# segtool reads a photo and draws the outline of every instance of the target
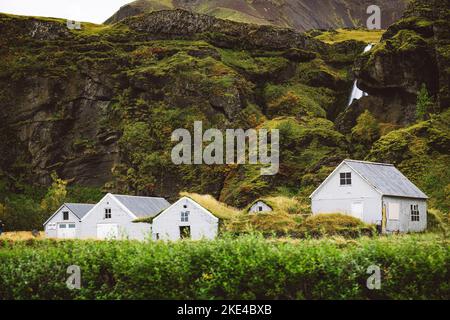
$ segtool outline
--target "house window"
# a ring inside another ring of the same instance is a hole
[[[65,211],[64,213],[63,211],[63,220],[69,220],[69,212]]]
[[[418,205],[411,205],[411,221],[419,222],[420,220],[420,215]]]
[[[66,228],[66,224],[59,224],[59,228],[62,229]]]
[[[263,211],[263,207],[261,206],[259,206],[258,209],[261,213]]]
[[[347,185],[351,185],[352,183],[351,172],[346,172],[348,173],[340,173],[340,185],[342,186]]]
[[[189,211],[183,211],[185,212],[181,212],[181,222],[188,222],[189,220]]]
[[[105,219],[111,219],[112,217],[111,208],[105,208]]]

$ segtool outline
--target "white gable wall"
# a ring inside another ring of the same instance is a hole
[[[163,212],[153,220],[153,239],[170,240],[180,240],[180,227],[189,226],[191,230],[191,239],[195,240],[199,240],[203,238],[208,239],[214,239],[218,233],[218,218],[214,216],[198,204],[187,197],[183,197]],[[189,210],[189,215],[188,222],[181,222],[181,213]]]
[[[57,230],[60,224],[66,224],[66,228],[68,223],[76,225],[75,232],[75,238],[78,238],[80,234],[81,224],[78,217],[70,211],[67,206],[63,205],[58,210],[54,215],[45,225],[45,233],[46,237],[51,238],[57,238],[58,236]],[[63,220],[63,212],[67,212],[65,211],[69,212],[69,220]]]
[[[86,239],[90,238],[95,239],[97,238],[97,233],[98,225],[108,224],[117,225],[118,227],[118,235],[117,239],[143,240],[151,238],[151,225],[143,223],[132,223],[137,218],[129,212],[113,195],[108,194],[82,219],[81,238]],[[105,219],[105,209],[107,208],[111,209],[111,219]]]
[[[273,211],[272,208],[262,201],[258,201],[253,205],[252,206],[249,210],[249,212],[253,213],[264,212]],[[259,211],[259,207],[262,207],[262,211]]]
[[[358,206],[362,206],[362,220],[367,223],[376,223],[381,221],[382,203],[382,196],[352,169],[347,164],[343,163],[323,184],[312,196],[312,210],[313,214],[330,213],[342,213],[352,215],[352,206],[354,211]],[[340,173],[352,172],[352,182],[351,186],[340,186]]]
[[[426,200],[422,199],[407,198],[384,196],[383,199],[383,203],[386,209],[387,220],[386,229],[389,232],[394,232],[398,231],[403,232],[420,232],[426,230],[427,226],[427,205]],[[411,205],[418,205],[420,217],[419,216],[420,221],[412,221],[411,216]],[[398,216],[393,214],[392,210],[397,211],[398,208]]]

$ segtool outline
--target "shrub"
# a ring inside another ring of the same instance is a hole
[[[445,235],[447,234],[448,228],[448,221],[444,215],[438,210],[434,209],[429,209],[427,213],[427,227],[428,231],[435,232],[441,232]]]
[[[256,236],[248,236],[235,239],[224,238],[213,241],[182,241],[174,243],[156,242],[143,243],[127,241],[67,241],[31,240],[23,242],[0,241],[0,299],[409,299],[441,299],[446,300],[450,298],[449,271],[450,254],[448,241],[435,235],[403,235],[353,241],[327,239],[321,240],[279,241],[268,241]],[[81,290],[70,290],[66,287],[67,269],[71,265],[78,265],[81,269]],[[377,265],[381,270],[381,290],[367,290],[366,283],[368,276],[367,267]]]
[[[347,215],[339,214],[322,214],[318,215],[315,215],[308,218],[304,221],[300,227],[300,232],[305,236],[310,236],[314,237],[338,235],[351,238],[358,237],[362,235],[373,235],[375,231],[374,227],[366,224],[358,219]]]

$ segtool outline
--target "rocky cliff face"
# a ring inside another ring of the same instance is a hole
[[[370,52],[364,55],[357,61],[355,71],[359,81],[359,87],[369,93],[369,97],[365,97],[350,107],[347,115],[349,119],[353,119],[361,112],[367,109],[376,114],[379,120],[383,122],[401,125],[406,125],[415,121],[417,94],[424,84],[436,105],[434,112],[441,112],[450,106],[450,78],[449,69],[450,65],[449,44],[450,14],[448,1],[436,0],[434,1],[414,1],[405,14],[404,18],[390,27],[384,35],[382,41]],[[350,129],[355,122],[347,121],[346,129]]]
[[[180,10],[156,12],[127,19],[116,25],[107,27],[84,24],[81,31],[66,29],[65,21],[1,15],[0,82],[1,124],[0,163],[2,175],[29,183],[48,185],[52,171],[75,184],[103,187],[109,190],[131,193],[175,197],[181,189],[213,194],[231,203],[244,204],[253,193],[283,184],[294,185],[300,181],[302,173],[315,168],[314,164],[319,160],[323,165],[336,162],[335,156],[345,154],[343,139],[327,118],[340,109],[351,83],[348,71],[364,44],[356,42],[334,47],[287,29],[242,24]],[[265,125],[280,126],[286,121],[293,127],[308,126],[297,144],[293,135],[286,142],[310,150],[308,163],[301,163],[301,170],[297,170],[299,162],[292,159],[284,165],[280,176],[265,181],[262,189],[256,189],[239,200],[235,178],[246,172],[235,173],[235,168],[227,166],[174,166],[170,159],[172,131],[178,128],[192,129],[193,120],[202,120],[205,128],[252,128]],[[312,148],[319,136],[328,137],[318,153]],[[284,121],[267,122],[279,116],[289,117]],[[314,129],[319,123],[323,127],[319,132]],[[333,155],[328,162],[322,159]]]
[[[417,89],[425,82],[436,103],[435,114],[448,109],[448,8],[443,1],[436,0],[433,7],[428,3],[416,0],[403,20],[389,28],[381,43],[370,52],[361,56],[365,43],[352,40],[330,45],[289,29],[244,24],[182,10],[167,10],[129,17],[114,25],[83,24],[82,30],[68,30],[63,20],[0,15],[0,183],[6,179],[18,194],[25,184],[48,185],[52,171],[73,184],[86,185],[129,194],[158,195],[174,199],[180,190],[211,194],[230,204],[242,207],[261,195],[283,193],[308,195],[342,159],[353,155],[349,134],[362,110],[369,109],[382,124],[392,129],[412,123]],[[260,176],[258,166],[175,166],[170,158],[172,148],[171,133],[178,128],[192,129],[195,120],[203,121],[203,129],[252,128],[280,129],[281,135],[281,154],[280,173],[275,176]],[[431,164],[437,158],[441,169],[448,162],[445,150],[449,140],[444,129],[449,116],[442,116],[436,124],[433,120],[413,129],[405,129],[401,135],[393,133],[380,139],[370,154],[371,160],[391,159],[387,154],[395,154],[393,161],[413,171],[418,154]],[[360,85],[371,95],[346,108],[353,81],[354,61]],[[397,158],[398,143],[394,137],[408,137],[412,131],[417,137],[407,159]],[[440,169],[436,166],[433,174],[425,181],[435,181]],[[417,175],[415,182],[423,183],[423,175]],[[427,135],[422,134],[421,127],[427,128]]]
[[[272,25],[291,28],[301,31],[305,31],[313,29],[333,29],[347,27],[351,28],[364,26],[368,17],[366,10],[371,5],[379,5],[382,11],[382,18],[383,28],[386,28],[400,18],[405,8],[407,1],[403,0],[384,0],[368,1],[352,0],[348,1],[338,0],[325,0],[321,1],[309,0],[290,0],[274,1],[258,0],[254,1],[236,0],[173,0],[169,1],[151,0],[138,0],[122,7],[117,13],[107,20],[107,23],[115,23],[127,17],[151,11],[179,8],[235,21],[259,24]]]

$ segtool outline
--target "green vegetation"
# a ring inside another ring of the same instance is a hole
[[[448,153],[450,149],[450,110],[438,115],[432,115],[430,120],[420,122],[410,127],[393,131],[382,137],[374,144],[367,160],[382,161],[395,164],[399,169],[430,197],[429,206],[446,212],[450,212],[450,157]]]
[[[335,235],[351,238],[357,238],[363,235],[371,236],[376,233],[374,226],[368,225],[356,218],[347,215],[337,214],[322,214],[320,215],[315,215],[308,218],[303,222],[300,228],[300,232],[305,236],[319,237],[328,236],[337,236]]]
[[[449,274],[450,253],[448,240],[435,235],[425,234],[382,237],[373,239],[344,240],[340,238],[317,240],[265,240],[260,237],[250,236],[235,239],[227,237],[213,241],[182,241],[174,243],[156,242],[143,243],[135,242],[59,241],[40,240],[18,241],[0,240],[0,298],[5,299],[408,299],[439,299],[446,300],[450,299]],[[66,288],[67,267],[75,264],[81,268],[82,282],[80,290],[70,290]],[[368,276],[367,270],[372,264],[381,268],[381,290],[368,290],[366,284]]]
[[[374,142],[380,138],[381,130],[380,125],[376,118],[369,112],[371,111],[365,110],[357,119],[357,123],[351,132],[351,139],[354,158],[362,159],[366,156]]]
[[[433,102],[429,94],[425,84],[422,84],[422,86],[417,96],[416,114],[416,118],[419,122],[420,121],[426,120],[426,118],[431,111],[431,107],[433,106]]]
[[[350,40],[362,41],[368,43],[376,43],[380,42],[382,36],[385,30],[375,30],[353,29],[336,29],[338,30],[328,31],[322,32],[314,38],[322,41],[326,43],[332,44]]]
[[[5,179],[0,179],[0,218],[5,224],[6,231],[21,231],[42,230],[44,222],[65,202],[95,203],[99,201],[103,196],[102,192],[96,188],[83,187],[74,185],[67,187],[67,181],[58,178],[56,174],[52,174],[53,182],[51,186],[47,189],[39,186],[34,186],[17,184],[10,186]],[[13,193],[11,189],[16,191]]]

